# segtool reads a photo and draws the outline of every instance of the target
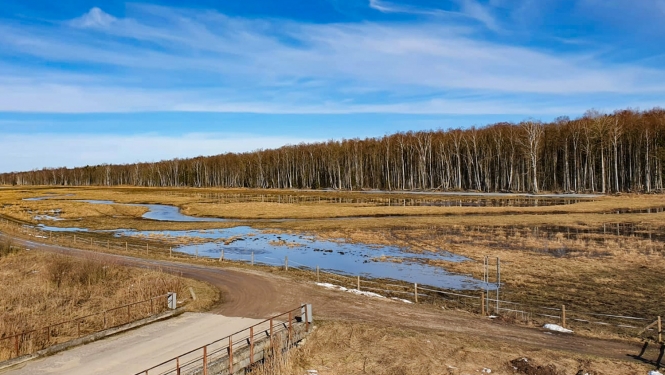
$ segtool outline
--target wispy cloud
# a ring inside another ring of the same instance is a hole
[[[665,72],[661,69],[605,62],[591,53],[569,54],[483,39],[474,23],[443,23],[430,17],[417,23],[385,22],[318,24],[275,19],[261,20],[229,16],[212,11],[190,10],[147,5],[129,5],[126,17],[115,17],[96,7],[76,19],[60,23],[27,25],[8,22],[0,25],[0,57],[5,56],[0,75],[0,111],[43,112],[201,111],[279,113],[535,113],[565,106],[556,102],[562,98],[590,98],[601,95],[614,95],[630,102],[634,97],[664,94]],[[474,0],[460,0],[459,12],[491,29],[501,28],[489,7]],[[370,6],[383,12],[430,12],[379,0],[371,0]],[[12,63],[18,55],[26,60]]]
[[[461,12],[466,15],[484,24],[488,29],[496,31],[501,30],[495,17],[491,14],[490,6],[481,5],[478,1],[474,0],[460,0]]]

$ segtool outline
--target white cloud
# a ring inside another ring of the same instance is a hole
[[[395,23],[312,24],[281,20],[263,21],[231,17],[214,12],[139,5],[130,5],[127,18],[116,18],[96,8],[71,23],[56,30],[49,26],[0,25],[0,49],[13,56],[28,56],[50,62],[85,66],[88,73],[73,74],[40,64],[31,66],[2,64],[0,76],[0,111],[45,112],[210,111],[276,113],[348,113],[361,112],[414,113],[516,113],[520,111],[544,111],[557,106],[557,98],[603,95],[656,95],[665,92],[665,71],[628,64],[608,64],[592,54],[567,54],[483,40],[471,28],[429,20],[415,24]],[[487,7],[472,0],[462,0],[464,13],[490,27],[499,27]],[[372,0],[370,6],[385,11],[406,11],[394,3]]]
[[[248,134],[193,134],[178,136],[170,136],[150,134],[138,135],[84,134],[4,134],[0,139],[0,148],[3,156],[0,160],[0,173],[38,169],[45,167],[70,167],[111,163],[131,163],[139,161],[157,161],[175,158],[181,158],[220,154],[228,152],[244,152],[259,149],[275,148],[289,144],[297,144],[301,142],[312,142],[320,140],[295,137],[273,137]]]
[[[71,21],[71,25],[78,27],[87,28],[104,27],[108,27],[118,19],[110,15],[97,7],[92,7],[90,11],[82,16]]]

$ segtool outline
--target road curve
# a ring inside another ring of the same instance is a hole
[[[144,259],[128,256],[93,252],[17,238],[11,238],[14,242],[28,248],[78,257],[93,257],[100,260],[134,267],[160,269],[194,279],[206,282],[220,289],[223,293],[222,302],[213,308],[212,312],[232,317],[265,318],[287,310],[304,302],[313,304],[315,317],[320,319],[370,322],[404,328],[456,333],[476,337],[483,341],[509,344],[531,349],[537,348],[559,350],[570,353],[571,357],[589,355],[616,360],[629,360],[641,350],[638,343],[614,340],[606,340],[563,334],[544,334],[543,330],[491,321],[474,315],[449,310],[443,312],[435,306],[411,305],[384,299],[368,298],[324,289],[309,282],[298,281],[265,272],[204,266],[170,261]],[[646,357],[655,359],[658,353],[647,352]]]

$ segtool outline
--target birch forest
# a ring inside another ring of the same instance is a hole
[[[1,174],[0,183],[7,185],[44,185],[182,187],[262,188],[355,190],[366,189],[397,190],[423,190],[500,192],[504,191],[523,192],[555,191],[560,192],[650,192],[663,190],[663,165],[665,161],[665,110],[658,108],[647,111],[623,110],[608,115],[590,111],[575,120],[561,116],[549,124],[529,119],[518,123],[498,123],[482,127],[432,131],[402,132],[379,138],[355,139],[308,144],[291,145],[269,150],[121,165],[102,165],[73,168],[56,168]]]

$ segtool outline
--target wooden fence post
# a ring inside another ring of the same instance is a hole
[[[357,276],[357,288],[359,292],[360,290],[360,276]]]
[[[254,266],[254,252],[252,252],[251,255],[251,265]]]
[[[220,262],[224,260],[224,249],[222,249],[221,252],[219,260]]]
[[[128,242],[125,242],[125,250],[128,251]]]
[[[74,234],[73,237],[73,241],[75,245],[76,243],[76,235]]]
[[[317,282],[320,283],[320,272],[319,274],[320,270],[318,264],[316,267],[316,272]]]
[[[149,243],[146,243],[146,255],[150,254],[149,253]]]
[[[485,310],[485,293],[483,292],[481,292],[481,315],[484,316],[486,315]]]
[[[562,310],[561,317],[562,327],[566,328],[566,306],[564,305],[562,305]]]
[[[657,322],[658,328],[658,340],[659,344],[661,344],[663,343],[662,336],[662,327],[661,316],[658,316],[658,324]]]
[[[172,256],[172,247],[170,247],[169,250],[169,258],[173,257]]]
[[[288,256],[285,256],[285,271],[288,271]]]
[[[416,283],[414,283],[414,297],[415,303],[418,303],[418,284]]]

